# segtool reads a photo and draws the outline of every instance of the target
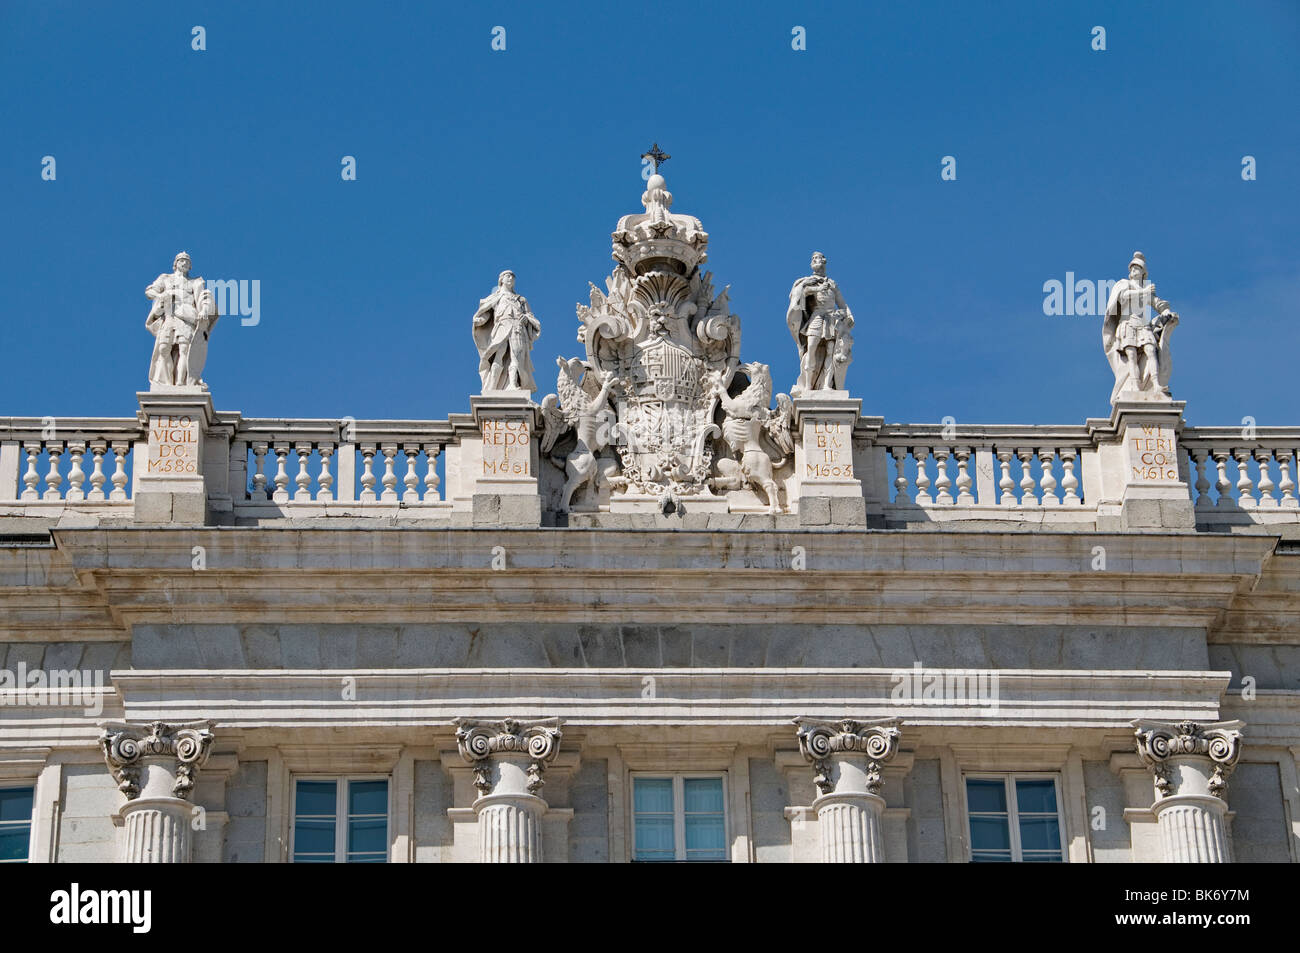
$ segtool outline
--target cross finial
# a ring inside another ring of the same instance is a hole
[[[641,159],[651,161],[653,165],[653,171],[657,174],[659,165],[672,157],[668,154],[662,152],[656,141],[649,151],[641,155]]]

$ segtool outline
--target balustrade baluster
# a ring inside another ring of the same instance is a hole
[[[437,444],[424,445],[427,467],[425,477],[425,502],[437,502],[440,498],[439,488],[440,484],[440,478],[437,472],[437,458],[442,448]]]
[[[903,447],[893,447],[888,449],[895,462],[896,475],[894,480],[895,492],[894,504],[899,505],[906,505],[912,502],[908,489],[909,481],[905,472],[905,463],[907,456],[907,449]]]
[[[413,445],[403,444],[402,451],[407,457],[407,464],[403,482],[406,488],[402,495],[403,502],[410,503],[419,503],[419,478],[416,471],[417,465],[417,460],[420,450],[419,445]]]
[[[297,443],[294,448],[299,457],[299,467],[295,479],[297,489],[293,496],[294,502],[310,502],[311,498],[310,488],[311,478],[308,469],[308,461],[313,449],[312,444],[308,443]]]
[[[935,482],[936,493],[935,502],[939,505],[952,505],[954,501],[950,491],[951,482],[948,473],[947,462],[951,452],[946,448],[936,448],[933,452],[935,459],[937,471]]]
[[[1201,449],[1189,450],[1189,458],[1193,463],[1197,476],[1195,483],[1195,488],[1197,492],[1197,497],[1195,503],[1195,508],[1206,508],[1214,505],[1209,495],[1210,484],[1206,470],[1208,451]]]
[[[91,488],[86,497],[88,501],[103,501],[107,498],[103,489],[107,479],[106,475],[103,470],[103,458],[107,448],[106,444],[102,442],[97,442],[90,445],[93,465],[89,480]]]
[[[83,501],[86,497],[84,490],[85,474],[81,466],[86,446],[84,442],[69,442],[68,448],[71,465],[68,476],[69,484],[65,497],[65,501]]]
[[[1259,506],[1263,508],[1277,508],[1279,504],[1277,499],[1272,495],[1275,485],[1272,480],[1271,469],[1272,450],[1264,449],[1255,450],[1255,458],[1258,464],[1260,477],[1258,485],[1259,497]]]
[[[1062,461],[1063,471],[1061,486],[1063,493],[1062,504],[1067,505],[1081,505],[1082,501],[1077,491],[1079,483],[1074,471],[1077,452],[1074,448],[1062,448],[1059,455]]]
[[[917,489],[916,504],[920,506],[932,505],[933,501],[929,493],[929,489],[931,481],[926,468],[926,460],[930,451],[925,447],[917,447],[912,450],[917,463],[917,475],[916,479]]]
[[[956,500],[957,504],[969,505],[976,503],[976,497],[971,492],[972,479],[968,470],[969,458],[971,452],[970,448],[959,447],[954,449],[954,455],[957,459],[958,467],[956,482],[958,492]]]
[[[1218,497],[1216,506],[1227,506],[1236,505],[1231,496],[1231,485],[1226,472],[1227,451],[1214,450],[1210,451],[1216,463],[1217,474],[1215,486]]]
[[[62,440],[51,443],[47,442],[48,462],[48,468],[45,477],[46,489],[42,498],[47,501],[58,501],[62,499],[59,489],[63,479],[59,471],[59,464],[63,449]]]
[[[259,502],[263,501],[268,498],[267,485],[267,479],[264,469],[264,459],[269,445],[265,442],[256,442],[252,444],[255,460],[255,471],[253,477],[253,498]]]
[[[22,491],[21,499],[25,501],[34,501],[39,499],[37,488],[40,478],[36,465],[40,450],[40,443],[36,444],[24,444],[24,450],[27,456],[27,469],[23,476],[23,482],[26,488]]]
[[[1278,450],[1277,455],[1280,471],[1279,490],[1281,494],[1280,507],[1285,508],[1297,508],[1300,504],[1296,494],[1296,484],[1292,476],[1291,462],[1293,457],[1293,450]]]
[[[275,445],[273,449],[276,456],[277,471],[274,477],[274,484],[273,501],[277,503],[284,503],[289,501],[289,494],[287,488],[289,481],[289,477],[287,473],[287,459],[290,447],[288,443],[280,443]]]
[[[1012,457],[1012,452],[998,449],[995,456],[999,462],[999,478],[998,483],[1000,491],[1000,505],[1010,507],[1015,506],[1017,502],[1015,491],[1015,483],[1011,474],[1010,461]]]
[[[1237,449],[1232,452],[1237,464],[1238,479],[1236,484],[1238,492],[1237,504],[1244,509],[1253,509],[1258,505],[1253,492],[1254,483],[1249,474],[1248,465],[1251,458],[1251,451],[1247,449]]]
[[[1041,466],[1041,477],[1040,484],[1042,492],[1041,502],[1042,506],[1059,506],[1060,501],[1056,494],[1057,480],[1054,473],[1053,464],[1055,453],[1052,449],[1040,450],[1038,454]]]
[[[1022,466],[1022,477],[1020,481],[1021,495],[1020,506],[1033,506],[1038,504],[1038,499],[1035,490],[1035,483],[1031,470],[1032,461],[1034,456],[1032,449],[1018,449],[1017,454]]]
[[[372,502],[376,500],[374,488],[376,484],[376,479],[373,469],[373,459],[377,448],[372,444],[367,444],[360,447],[363,459],[363,473],[360,480],[363,488],[360,494],[360,502]]]
[[[316,494],[316,501],[330,501],[334,500],[332,488],[334,477],[330,468],[330,461],[335,449],[333,443],[327,442],[321,442],[319,446],[320,462],[320,468],[317,481],[318,487]]]
[[[399,499],[395,489],[397,482],[394,466],[397,449],[396,444],[381,445],[381,451],[384,457],[385,470],[381,481],[384,488],[380,496],[381,501],[390,502],[395,502]]]
[[[125,467],[125,457],[130,448],[128,444],[120,442],[113,442],[111,448],[114,455],[114,471],[109,482],[114,486],[108,498],[113,501],[124,501],[128,499],[126,488],[128,480]]]

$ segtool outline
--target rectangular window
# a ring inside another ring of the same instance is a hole
[[[388,781],[384,778],[352,778],[320,779],[300,778],[295,781],[293,844],[293,862],[300,863],[383,863],[388,860]]]
[[[0,788],[0,863],[23,863],[28,862],[34,794],[34,786]]]
[[[968,776],[965,782],[972,862],[1063,862],[1062,827],[1056,777],[1044,775],[1011,774],[992,776]]]
[[[727,861],[725,802],[723,778],[719,776],[690,776],[677,775],[662,777],[633,777],[633,806],[635,841],[633,860],[640,862],[680,862]]]

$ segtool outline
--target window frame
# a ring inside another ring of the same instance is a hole
[[[298,781],[321,782],[333,782],[335,786],[335,820],[334,863],[347,863],[348,812],[347,807],[349,785],[355,781],[373,781],[382,780],[386,782],[386,834],[384,850],[384,863],[391,863],[394,832],[394,784],[391,774],[374,773],[334,775],[307,773],[293,773],[290,777],[290,799],[289,822],[290,832],[288,858],[288,863],[296,863],[296,840],[298,815],[296,810]]]
[[[11,864],[32,863],[34,841],[37,831],[36,821],[38,805],[37,797],[38,789],[38,780],[14,780],[0,780],[0,790],[31,790],[31,811],[26,822],[28,831],[26,856],[20,860],[0,860],[0,864]]]
[[[1019,808],[1015,785],[1016,780],[1049,780],[1053,781],[1058,829],[1058,843],[1059,863],[1069,863],[1070,859],[1062,793],[1063,785],[1061,775],[1057,772],[1035,771],[1019,771],[999,772],[971,771],[961,773],[961,786],[963,817],[965,827],[966,863],[975,863],[973,855],[975,851],[967,784],[969,780],[1002,781],[1008,809],[1007,818],[1012,863],[1027,863],[1023,858],[1019,826]]]
[[[728,774],[727,770],[697,771],[658,771],[649,769],[629,771],[628,797],[631,835],[629,839],[630,861],[635,863],[731,863],[731,812],[729,806],[729,793]],[[673,787],[673,811],[674,857],[668,861],[638,860],[636,847],[637,817],[635,794],[637,779],[646,780],[671,780]],[[688,779],[720,780],[721,787],[723,831],[722,844],[723,857],[715,860],[691,860],[686,856],[685,836],[685,815],[684,782]]]

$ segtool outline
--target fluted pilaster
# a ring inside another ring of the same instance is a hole
[[[1227,780],[1240,757],[1243,737],[1240,721],[1203,724],[1193,722],[1165,723],[1143,720],[1134,722],[1138,755],[1153,774],[1155,798],[1152,808],[1157,818],[1165,863],[1223,863],[1229,860],[1225,825]]]
[[[544,769],[558,754],[561,735],[557,718],[523,722],[512,718],[492,722],[460,718],[457,722],[457,744],[462,757],[473,766],[476,787],[480,795],[472,805],[477,813],[481,863],[537,863],[542,861],[541,819],[548,809],[546,801],[537,793],[544,784]]]
[[[819,796],[814,802],[822,845],[822,860],[826,863],[868,863],[884,861],[881,819],[886,801],[880,794],[883,765],[896,754],[900,733],[897,719],[868,723],[849,720],[829,721],[807,718],[797,718],[800,752],[813,765]]]
[[[191,802],[198,772],[207,759],[213,740],[209,721],[171,725],[156,721],[148,725],[109,724],[104,726],[100,741],[107,764],[127,802],[119,811],[125,827],[122,861],[128,863],[188,863],[192,857],[191,824],[194,808]]]

